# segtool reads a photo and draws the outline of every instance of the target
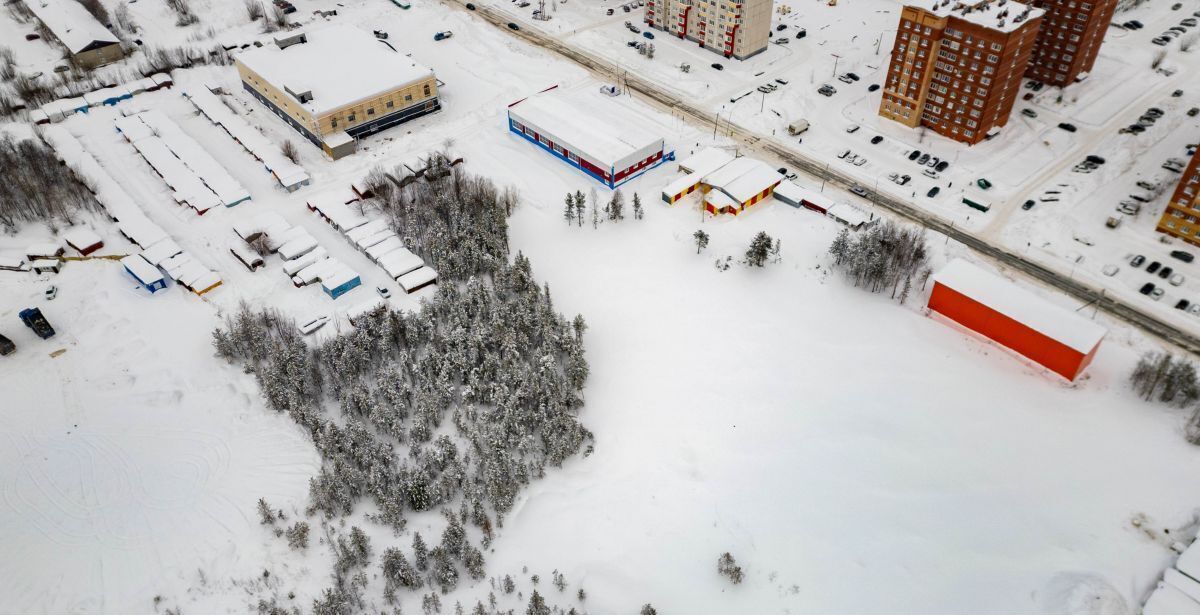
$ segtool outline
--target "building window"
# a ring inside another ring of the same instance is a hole
[[[390,109],[394,107],[394,101],[387,101],[385,107],[386,105],[386,108]]]
[[[347,120],[348,122],[353,123],[356,119],[356,115],[352,113],[347,116]]]
[[[368,116],[376,114],[375,113],[375,111],[373,107],[367,109],[367,114]]]
[[[336,128],[338,124],[338,120],[336,118],[332,118],[334,119],[331,119],[331,126],[332,128]]]
[[[429,85],[425,84],[423,88],[424,96],[428,97],[429,96],[431,95],[431,90]]]

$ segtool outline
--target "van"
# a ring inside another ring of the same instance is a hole
[[[792,123],[788,127],[789,134],[793,136],[801,134],[808,130],[811,124],[806,120],[802,119]]]
[[[1140,202],[1144,203],[1148,203],[1153,200],[1153,196],[1147,193],[1135,193],[1128,195],[1133,199]]]
[[[962,197],[962,203],[974,209],[984,212],[990,211],[991,206],[991,202],[979,195],[973,195],[967,194]]]

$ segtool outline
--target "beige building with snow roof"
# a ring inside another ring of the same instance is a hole
[[[354,153],[359,138],[439,110],[438,83],[432,70],[415,62],[386,42],[358,29],[346,26],[333,26],[309,32],[290,33],[276,38],[275,43],[247,51],[236,58],[236,66],[244,88],[305,137],[335,159]]]
[[[102,24],[78,2],[74,0],[24,0],[24,4],[44,26],[57,42],[65,48],[72,63],[82,68],[89,69],[118,61],[125,56],[120,40]]]

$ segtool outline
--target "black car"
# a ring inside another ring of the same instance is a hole
[[[714,63],[710,65],[712,66],[711,67],[716,70],[723,70],[723,66],[719,63]]]
[[[1094,155],[1086,155],[1086,160],[1092,163],[1100,165],[1105,164],[1106,160],[1102,157]]]
[[[1160,269],[1162,265],[1159,261],[1153,261],[1147,266],[1146,271],[1147,273],[1152,274],[1156,272]]]
[[[782,31],[786,29],[787,28],[787,24],[781,24],[776,27],[776,31]]]
[[[879,135],[878,134],[869,141],[873,144],[878,144],[882,142],[883,141],[883,137]]]
[[[1140,267],[1144,263],[1146,259],[1144,255],[1139,254],[1131,259],[1130,264],[1131,267],[1136,268]]]
[[[1169,266],[1165,266],[1158,272],[1158,276],[1163,279],[1167,279],[1171,276],[1173,272],[1173,268]]]
[[[880,88],[879,84],[870,84],[872,85],[868,86],[868,91],[871,92],[877,91]]]
[[[777,169],[778,173],[785,176],[789,173],[788,172],[787,168],[783,167],[781,167]]]
[[[932,198],[936,196],[940,191],[940,187],[934,186],[927,193],[927,197]]]
[[[859,81],[860,77],[856,74],[852,72],[848,72],[844,74],[854,81]]]
[[[1174,305],[1175,309],[1182,310],[1186,310],[1190,306],[1190,302],[1185,299],[1181,299]]]
[[[805,37],[807,33],[805,28],[801,28],[797,33],[795,38],[797,39],[801,39]]]
[[[946,170],[950,164],[948,161],[943,160],[937,163],[934,168],[937,172],[942,172]]]
[[[1177,89],[1172,92],[1171,96],[1174,97],[1181,97],[1184,93],[1182,89]]]
[[[469,10],[476,10],[476,6],[472,3],[466,3],[465,7]]]
[[[1181,250],[1175,250],[1170,253],[1170,256],[1179,260],[1189,263],[1193,262],[1194,258],[1193,254],[1189,252]]]
[[[915,161],[921,156],[922,152],[919,150],[913,150],[908,156],[909,161]]]
[[[0,334],[0,356],[10,354],[15,352],[16,348],[15,344],[11,340]]]
[[[512,22],[508,22],[507,27],[512,30],[517,31],[521,30],[518,24]]]
[[[1077,128],[1075,125],[1068,123],[1064,122],[1058,124],[1058,127],[1068,132],[1076,132]]]
[[[1139,293],[1145,295],[1149,295],[1155,288],[1155,284],[1147,282],[1139,289]]]
[[[1024,202],[1021,208],[1026,211],[1031,209],[1035,206],[1036,202],[1031,199]]]

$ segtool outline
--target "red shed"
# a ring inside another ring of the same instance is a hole
[[[930,309],[1020,354],[1073,382],[1091,361],[1107,331],[1098,324],[1019,287],[1007,280],[961,260],[954,260],[934,276],[934,284],[928,303]]]
[[[81,227],[76,227],[64,232],[63,237],[66,243],[82,255],[88,255],[105,246],[100,236],[93,231],[89,229]]]

